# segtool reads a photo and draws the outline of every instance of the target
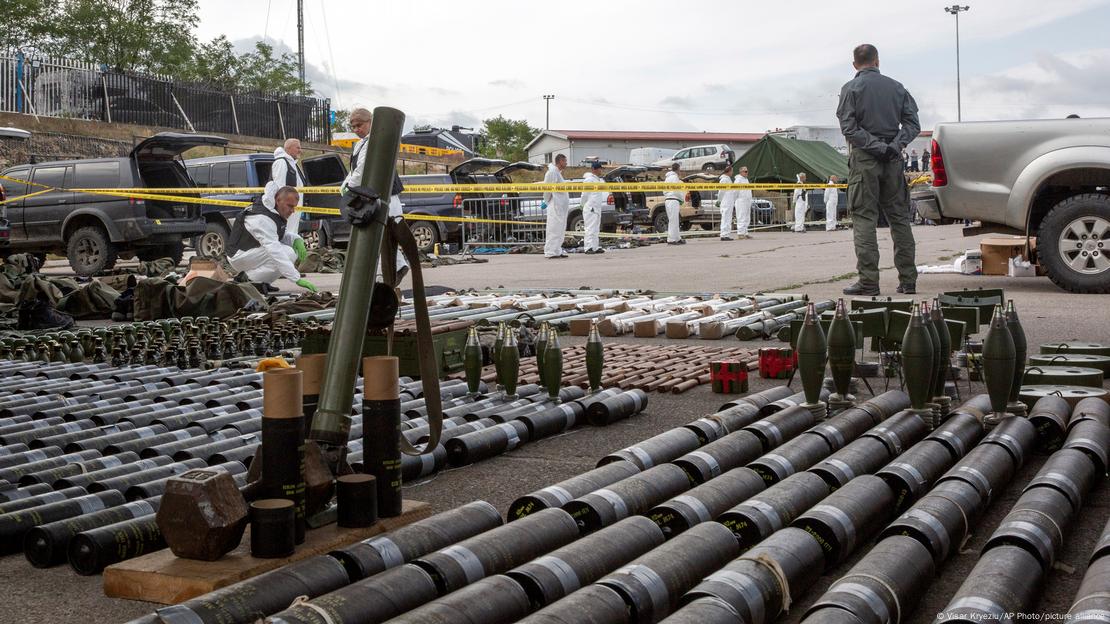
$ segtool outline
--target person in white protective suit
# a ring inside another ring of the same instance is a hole
[[[302,187],[307,186],[306,181],[296,162],[302,151],[299,139],[291,138],[285,141],[283,146],[275,149],[273,163],[271,167],[271,179],[265,184],[263,198],[266,205],[272,206],[274,193],[283,186]],[[291,224],[300,218],[301,212],[296,210],[291,218]],[[303,193],[298,194],[298,206],[303,206]]]
[[[807,191],[804,189],[795,189],[793,193],[794,211],[794,223],[793,232],[803,233],[806,231],[805,220],[808,209]],[[797,173],[797,184],[806,184],[806,173]]]
[[[835,175],[831,175],[828,183],[829,187],[825,189],[823,197],[825,206],[826,216],[826,231],[832,231],[836,230],[838,226],[837,215],[837,210],[839,198],[839,191],[836,187],[839,178]]]
[[[351,129],[359,138],[352,151],[350,163],[350,173],[341,185],[341,193],[346,194],[349,187],[360,187],[366,163],[365,152],[368,143],[367,138],[370,132],[372,124],[372,113],[364,108],[356,108],[350,114],[349,121]],[[388,205],[388,217],[401,217],[403,213],[403,205],[400,200],[400,191],[404,188],[400,184],[398,177],[395,172],[393,188],[389,191],[390,197]],[[399,248],[396,253],[396,268],[398,284],[409,270],[408,264]],[[375,189],[384,197],[387,192],[381,189]]]
[[[720,227],[720,237],[722,241],[729,241],[734,239],[731,237],[732,231],[736,198],[738,192],[733,190],[723,190],[718,192],[717,198],[721,220]],[[732,161],[726,161],[726,165],[718,181],[722,184],[729,184],[733,183],[733,179],[729,174],[732,168]]]
[[[753,194],[749,188],[736,191],[735,208],[737,219],[737,239],[750,239],[749,230],[751,219],[751,210]],[[741,165],[734,180],[734,184],[749,184],[748,174],[749,172],[748,167]]]
[[[601,214],[606,198],[606,192],[583,192],[581,199],[585,229],[584,250],[585,254],[603,254],[605,250],[601,247],[600,240]],[[601,162],[595,161],[591,164],[591,170],[584,175],[584,183],[601,184],[605,182],[598,174],[602,167]]]
[[[269,285],[283,277],[308,291],[317,292],[316,286],[302,277],[295,264],[304,259],[307,252],[303,242],[289,221],[297,204],[298,193],[294,187],[284,186],[276,191],[273,198],[274,206],[268,206],[262,201],[257,201],[237,216],[228,241],[229,264],[250,282]]]
[[[563,249],[563,243],[565,238],[566,224],[569,211],[569,193],[563,192],[544,192],[541,208],[546,212],[546,227],[544,251],[545,257],[549,259],[566,258],[567,254]],[[553,163],[549,164],[544,180],[545,183],[565,183],[562,172],[567,166],[567,158],[565,154],[558,154]]]
[[[681,238],[680,221],[680,211],[683,198],[683,191],[665,191],[665,208],[668,221],[667,244],[682,245],[687,243]],[[678,174],[680,167],[679,163],[674,162],[665,177],[664,182],[680,184],[681,180]]]

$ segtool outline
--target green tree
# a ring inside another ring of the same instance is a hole
[[[20,49],[27,53],[48,51],[57,36],[59,21],[55,4],[44,0],[3,0],[0,4],[0,24],[4,24],[0,31],[0,50],[9,50]]]
[[[334,110],[335,117],[331,127],[331,131],[333,134],[351,132],[349,123],[351,111],[349,110]]]
[[[64,55],[91,62],[104,64],[113,69],[177,76],[181,67],[191,63],[196,42],[193,32],[198,22],[197,0],[67,0],[63,6],[56,50]]]
[[[480,134],[482,138],[482,154],[488,157],[493,157],[513,161],[527,160],[526,145],[541,131],[529,125],[526,120],[512,120],[500,115],[494,118],[484,120]]]
[[[271,45],[258,40],[255,44],[255,50],[240,57],[238,81],[241,88],[281,94],[307,94],[312,92],[311,85],[306,82],[302,83],[299,78],[297,56],[289,52],[276,56]]]
[[[235,52],[231,43],[225,36],[221,35],[210,42],[199,46],[190,62],[181,68],[178,77],[187,80],[204,84],[216,88],[226,90],[232,90],[239,87],[240,58]]]

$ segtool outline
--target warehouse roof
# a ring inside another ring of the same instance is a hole
[[[681,132],[633,131],[551,130],[543,130],[526,146],[530,148],[545,135],[571,141],[592,140],[634,141],[654,142],[659,141],[709,143],[753,143],[759,141],[766,133]]]

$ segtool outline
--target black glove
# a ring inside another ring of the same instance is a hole
[[[902,156],[901,149],[894,144],[887,144],[885,153],[881,159],[885,162],[890,162],[895,160],[902,161]]]
[[[348,187],[347,192],[343,194],[340,211],[342,215],[354,226],[359,227],[369,225],[381,204],[379,195],[373,188],[362,186]]]

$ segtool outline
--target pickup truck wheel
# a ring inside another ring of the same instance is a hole
[[[657,233],[666,233],[668,230],[669,221],[665,209],[660,209],[654,214],[652,223],[654,231]]]
[[[195,246],[198,256],[208,259],[220,259],[224,257],[226,253],[226,241],[228,240],[230,233],[228,229],[224,224],[217,222],[207,222],[205,233],[198,238]]]
[[[1084,194],[1068,198],[1054,206],[1041,223],[1037,242],[1038,254],[1051,280],[1061,288],[1076,293],[1110,293],[1110,232],[1110,196],[1099,194]]]
[[[421,252],[431,254],[434,250],[434,246],[439,240],[438,228],[434,223],[426,221],[416,221],[410,225],[410,229],[416,241],[418,248]]]
[[[577,212],[572,214],[568,220],[567,227],[567,231],[574,232],[585,232],[584,218],[582,214]]]
[[[172,260],[175,266],[180,265],[184,254],[184,246],[182,242],[160,245],[143,247],[139,247],[136,252],[136,255],[140,261],[150,261],[168,258]],[[210,258],[215,258],[208,256]]]
[[[713,164],[711,163],[707,163],[702,166],[702,171],[707,173],[710,172],[715,171],[717,167]]]
[[[71,234],[67,242],[67,256],[71,267],[78,276],[87,277],[95,275],[113,268],[118,257],[116,247],[110,240],[105,230],[99,226],[87,226],[78,229]]]

